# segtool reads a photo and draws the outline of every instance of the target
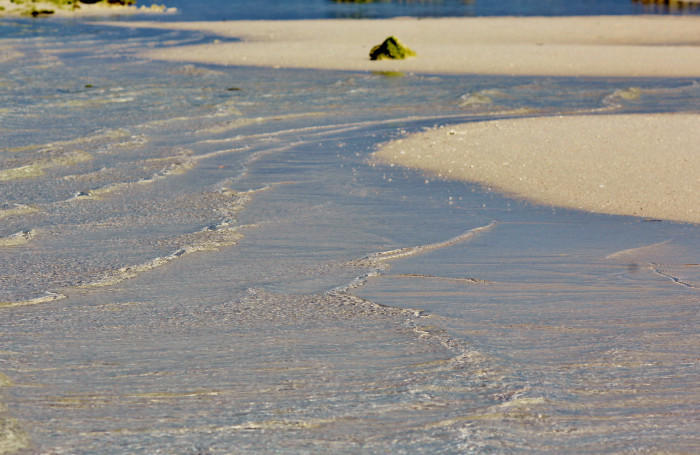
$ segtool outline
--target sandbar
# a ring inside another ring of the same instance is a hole
[[[608,214],[616,214],[700,224],[700,113],[679,114],[632,114],[563,116],[482,121],[438,128],[408,136],[379,147],[373,157],[376,161],[419,169],[442,178],[476,182],[513,196],[538,203]]]
[[[227,65],[367,71],[396,71],[418,73],[559,76],[664,77],[700,77],[700,16],[594,16],[590,17],[504,17],[362,20],[225,21],[216,22],[115,22],[106,24],[124,27],[194,30],[239,40],[144,51],[146,56],[156,59]],[[370,48],[392,34],[418,53],[416,57],[398,61],[370,61],[368,55]]]

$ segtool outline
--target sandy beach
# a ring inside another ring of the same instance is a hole
[[[700,77],[700,17],[648,16],[604,17],[500,18],[475,18],[356,20],[252,21],[165,23],[150,22],[113,23],[120,26],[204,31],[228,38],[238,38],[241,42],[222,42],[149,51],[147,55],[156,59],[232,65],[365,71],[399,71],[420,73],[558,76],[593,76]],[[399,61],[369,61],[368,50],[390,35],[395,35],[418,53],[417,57]]]
[[[426,170],[439,177],[477,182],[515,196],[539,203],[610,214],[619,214],[700,223],[700,114],[658,114],[654,115],[631,115],[548,117],[487,121],[435,129],[386,144],[374,155],[378,161]]]

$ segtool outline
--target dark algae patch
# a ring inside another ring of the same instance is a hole
[[[369,55],[371,60],[396,59],[404,59],[407,57],[416,55],[415,51],[412,50],[404,45],[394,36],[388,36],[381,44],[374,46],[371,50]]]

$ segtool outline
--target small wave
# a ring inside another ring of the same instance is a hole
[[[690,289],[696,289],[696,286],[692,283],[680,277],[675,275],[670,269],[672,267],[662,264],[650,263],[650,268],[653,273],[669,280],[673,283],[680,286]]]
[[[109,184],[95,189],[79,192],[69,200],[94,199],[100,199],[107,195],[130,187],[136,185],[149,185],[165,179],[172,176],[182,175],[194,168],[196,164],[196,160],[186,156],[174,158],[168,158],[168,160],[176,160],[168,166],[154,173],[150,177],[130,182],[118,182]]]
[[[66,296],[62,294],[51,292],[46,292],[45,294],[37,297],[24,300],[4,302],[0,301],[0,308],[5,307],[3,308],[22,306],[26,306],[52,302],[66,298]]]
[[[149,271],[167,264],[179,258],[189,254],[205,251],[216,251],[224,247],[235,245],[243,236],[241,229],[255,227],[255,225],[227,226],[222,226],[208,227],[199,232],[187,235],[182,237],[192,241],[192,243],[185,245],[168,255],[154,258],[140,264],[126,266],[114,271],[109,272],[96,281],[80,285],[81,288],[89,288],[110,286],[135,277],[141,273]]]
[[[98,279],[88,283],[81,284],[79,288],[89,288],[110,286],[135,277],[144,272],[149,271],[167,264],[181,257],[194,253],[206,251],[217,251],[222,248],[235,245],[243,237],[242,230],[256,227],[256,225],[233,225],[232,219],[234,215],[245,207],[255,193],[268,190],[269,186],[244,192],[238,192],[228,189],[219,190],[223,195],[235,198],[235,202],[229,207],[217,210],[223,218],[221,222],[207,226],[198,231],[180,236],[175,242],[181,245],[178,249],[167,255],[154,258],[139,264],[125,266],[113,271],[108,272]]]
[[[376,253],[370,257],[379,262],[389,261],[401,258],[418,255],[435,250],[451,246],[470,240],[480,233],[491,230],[497,223],[493,221],[487,225],[471,229],[462,234],[445,241],[405,248]]]
[[[490,230],[496,226],[497,222],[493,221],[487,225],[471,229],[457,236],[444,241],[429,244],[403,248],[375,253],[360,259],[348,262],[347,265],[353,267],[370,268],[369,272],[357,278],[347,285],[337,288],[336,291],[343,292],[347,291],[351,289],[363,286],[370,277],[379,276],[387,267],[386,263],[394,260],[418,255],[439,249],[451,246],[470,240],[479,234]]]
[[[202,251],[214,251],[224,246],[235,245],[242,236],[239,232],[231,230],[229,236],[225,241],[207,242],[186,246],[166,256],[157,257],[143,263],[129,266],[123,267],[115,271],[109,272],[101,278],[92,282],[80,285],[79,288],[88,288],[112,286],[126,280],[136,277],[141,273],[146,272],[167,264],[174,260],[191,253]]]

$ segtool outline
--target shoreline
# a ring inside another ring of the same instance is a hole
[[[494,17],[426,19],[404,18],[369,20],[338,19],[276,21],[165,22],[103,22],[101,24],[122,27],[197,31],[240,40],[145,51],[144,57],[160,60],[225,65],[360,71],[386,71],[434,74],[472,74],[540,76],[633,77],[700,77],[700,16],[587,16],[583,17]],[[370,48],[391,35],[396,36],[409,47],[417,52],[417,56],[402,60],[369,61]]]
[[[622,215],[700,224],[700,128],[700,113],[688,114],[631,114],[560,116],[481,121],[432,129],[384,144],[373,155],[374,162],[418,169],[441,178],[474,182],[512,196],[540,204],[614,215]]]

